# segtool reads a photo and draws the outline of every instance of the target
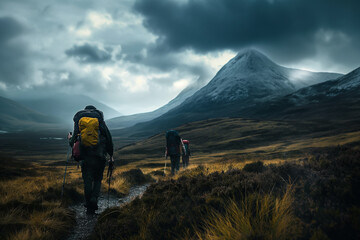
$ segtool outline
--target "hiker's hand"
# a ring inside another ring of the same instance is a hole
[[[114,169],[114,158],[112,157],[110,157],[109,161],[108,159],[109,165],[109,167],[112,169]]]
[[[70,133],[69,132],[67,137],[69,141],[72,137],[72,134]]]

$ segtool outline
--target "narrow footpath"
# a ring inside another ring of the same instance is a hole
[[[107,208],[117,206],[122,206],[130,202],[137,197],[142,195],[150,184],[146,184],[144,185],[136,186],[130,189],[130,191],[128,195],[122,198],[118,198],[114,196],[110,195],[108,202],[107,194],[101,195],[99,199],[98,204],[99,209],[97,210],[95,215],[87,215],[86,210],[83,205],[83,203],[72,206],[69,208],[76,212],[76,221],[77,223],[73,231],[67,239],[68,240],[83,240],[87,238],[92,232],[96,224],[98,216],[101,213]]]

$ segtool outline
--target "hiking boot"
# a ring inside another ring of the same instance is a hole
[[[87,208],[86,214],[91,215],[95,214],[95,209],[91,208]]]
[[[92,203],[88,204],[84,204],[83,206],[88,209],[89,208],[91,208],[95,210],[98,210],[98,205],[95,203]]]

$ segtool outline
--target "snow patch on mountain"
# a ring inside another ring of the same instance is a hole
[[[296,106],[300,106],[306,104],[313,103],[317,103],[321,100],[318,99],[330,98],[335,97],[341,94],[348,94],[352,91],[358,91],[360,87],[360,68],[359,68],[337,79],[328,81],[310,86],[299,90],[285,97],[290,101],[290,102]]]
[[[343,77],[339,78],[336,85],[330,88],[330,91],[343,90],[347,90],[356,88],[360,86],[360,68],[358,68]]]

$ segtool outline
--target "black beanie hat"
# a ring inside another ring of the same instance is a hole
[[[96,108],[92,105],[87,105],[85,108],[85,110],[91,109],[95,110]]]

